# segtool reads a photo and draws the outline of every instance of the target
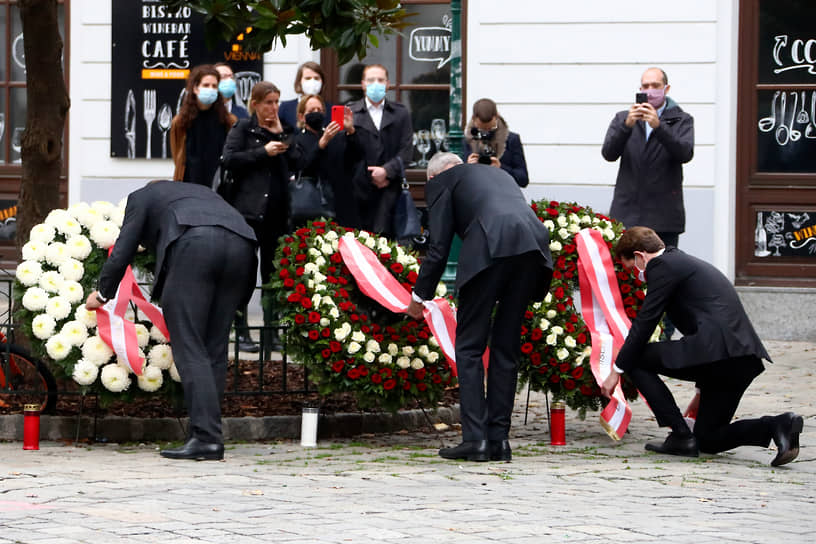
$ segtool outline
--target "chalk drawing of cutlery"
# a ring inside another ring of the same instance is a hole
[[[788,129],[790,134],[790,140],[794,142],[799,140],[801,137],[801,131],[794,129],[794,121],[796,117],[796,113],[798,106],[798,100],[799,94],[796,92],[792,92],[791,94],[793,98],[793,106],[791,112],[791,116],[789,125]]]
[[[804,124],[808,124],[810,119],[808,114],[806,110],[805,111],[806,92],[802,90],[801,95],[801,109],[798,114],[796,119],[797,123]]]
[[[180,92],[177,100],[176,109],[176,114],[179,114],[184,101],[184,99],[186,96],[186,88],[182,88],[181,92]]]
[[[805,137],[809,139],[816,139],[816,131],[813,126],[816,125],[816,91],[813,91],[811,97],[811,106],[810,119],[811,123],[807,125],[805,132]]]
[[[151,139],[152,125],[156,117],[156,89],[146,89],[143,94],[143,117],[145,121],[147,129],[146,153],[145,158],[150,159],[152,158],[151,147]]]
[[[767,132],[771,131],[774,127],[776,122],[776,102],[780,95],[780,91],[775,91],[771,104],[771,111],[770,115],[759,120],[758,127],[761,132]]]
[[[157,121],[158,127],[161,133],[162,143],[162,158],[167,158],[167,133],[171,127],[172,119],[172,112],[171,108],[168,104],[164,103],[159,111]]]
[[[132,89],[129,89],[126,100],[125,113],[124,134],[127,141],[127,157],[134,160],[136,151],[136,120],[137,116],[136,109],[136,100]]]
[[[790,132],[788,126],[785,125],[786,109],[786,105],[787,101],[786,97],[787,93],[781,92],[780,106],[781,110],[780,118],[780,122],[775,132],[775,138],[778,144],[784,146],[790,141]]]

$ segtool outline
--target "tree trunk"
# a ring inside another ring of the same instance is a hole
[[[18,0],[24,38],[24,50],[26,65],[27,116],[21,151],[22,163],[22,176],[18,201],[18,211],[16,237],[17,257],[19,261],[22,246],[28,241],[30,229],[44,219],[49,212],[59,206],[59,182],[62,166],[62,141],[66,116],[70,106],[70,102],[65,83],[62,65],[63,44],[59,31],[57,0]]]

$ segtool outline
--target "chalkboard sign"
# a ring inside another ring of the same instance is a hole
[[[758,211],[755,226],[755,242],[754,257],[766,258],[801,256],[816,256],[816,211],[804,212],[772,211]]]
[[[762,172],[780,172],[784,173],[807,172],[816,172],[816,89],[796,91],[779,90],[758,92],[757,150],[757,171]]]
[[[244,107],[248,102],[252,86],[261,79],[263,67],[262,54],[243,51],[240,36],[231,43],[224,43],[211,51],[206,47],[203,16],[188,7],[171,9],[157,0],[111,0],[112,22],[111,136],[110,153],[112,157],[138,158],[166,158],[170,157],[169,134],[171,118],[177,114],[182,101],[187,76],[195,65],[227,61],[235,74],[237,90],[233,101]]]
[[[760,84],[816,84],[816,27],[813,23],[816,18],[816,2],[797,0],[760,0],[759,27],[759,40],[758,71]]]

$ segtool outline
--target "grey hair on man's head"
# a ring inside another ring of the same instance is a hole
[[[432,156],[428,163],[427,170],[427,179],[430,179],[448,168],[463,163],[460,157],[453,153],[447,152],[438,152]]]

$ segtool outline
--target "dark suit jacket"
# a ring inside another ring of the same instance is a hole
[[[542,269],[552,270],[552,260],[549,245],[549,233],[535,214],[514,179],[504,170],[481,164],[462,164],[446,170],[429,180],[425,188],[429,214],[430,242],[414,290],[422,299],[431,299],[444,271],[454,233],[459,235],[463,241],[459,256],[456,285],[459,289],[480,272],[491,266],[496,259],[534,252],[540,254],[542,270],[540,288],[535,292],[537,300],[545,296],[551,275]]]
[[[129,194],[122,227],[112,252],[103,266],[98,283],[98,291],[105,298],[113,297],[127,267],[131,262],[140,244],[156,254],[156,264],[151,298],[159,299],[169,264],[165,261],[168,248],[190,227],[201,226],[220,226],[254,243],[256,239],[253,231],[237,211],[209,188],[201,185],[171,181],[157,181]]]
[[[633,322],[627,338],[617,358],[616,365],[625,371],[636,366],[644,348],[664,311],[684,336],[681,340],[658,343],[663,366],[670,368],[685,368],[726,359],[750,355],[770,360],[767,353],[748,318],[731,282],[712,265],[670,246],[662,255],[650,260],[646,269],[648,289],[644,303]]]
[[[377,189],[371,182],[367,170],[359,169],[355,175],[364,178],[355,180],[358,187],[368,187],[369,192],[362,206],[361,212],[363,221],[366,227],[380,233],[390,234],[393,209],[401,184],[400,168],[397,156],[401,157],[404,165],[408,165],[411,159],[413,148],[412,137],[413,133],[411,117],[406,107],[399,103],[386,99],[380,129],[376,128],[367,110],[365,98],[348,104],[353,113],[355,128],[358,140],[365,153],[367,166],[381,166],[385,168],[390,185],[384,189]]]
[[[693,118],[668,97],[667,104],[660,119],[660,125],[652,132],[647,142],[643,122],[638,122],[630,129],[624,125],[629,110],[618,112],[610,124],[602,148],[602,155],[608,161],[621,159],[609,215],[628,226],[647,226],[658,232],[669,232],[682,233],[685,229],[685,216],[682,185],[683,179],[682,165],[693,158],[694,138]]]

